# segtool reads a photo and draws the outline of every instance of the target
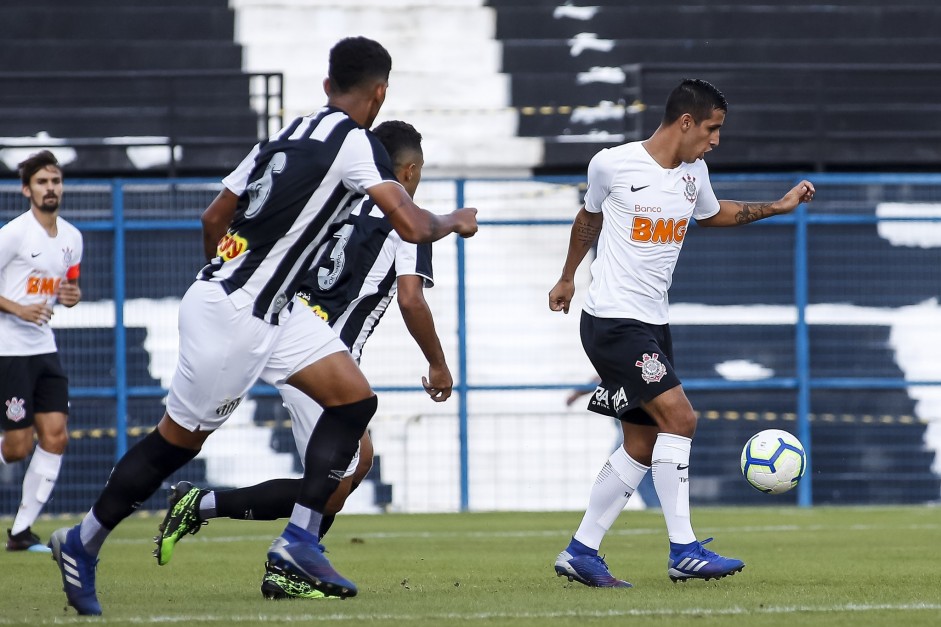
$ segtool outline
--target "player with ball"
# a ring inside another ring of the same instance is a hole
[[[777,201],[756,203],[716,199],[703,156],[717,146],[727,110],[725,95],[704,80],[682,80],[668,97],[661,125],[649,139],[603,150],[589,162],[586,200],[574,221],[561,277],[549,293],[550,310],[568,312],[575,290],[575,270],[597,241],[597,256],[591,267],[591,281],[580,322],[582,345],[601,379],[588,409],[620,419],[625,443],[609,456],[591,489],[587,510],[569,545],[558,555],[554,565],[556,573],[589,586],[627,588],[632,584],[612,576],[598,550],[604,537],[646,473],[650,470],[669,534],[668,576],[675,582],[690,579],[717,579],[743,570],[744,562],[706,550],[692,529],[689,506],[690,452],[697,418],[675,371],[668,312],[668,288],[691,218],[701,226],[732,227],[789,212],[814,198],[813,184],[803,180]]]

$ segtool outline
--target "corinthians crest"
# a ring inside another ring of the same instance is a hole
[[[697,188],[695,183],[696,179],[691,174],[687,174],[681,179],[685,182],[684,195],[687,201],[691,203],[695,202],[697,195]]]
[[[666,366],[658,359],[659,356],[656,352],[651,355],[644,353],[641,360],[636,361],[635,365],[641,369],[641,376],[646,383],[656,382],[660,382],[667,372]]]

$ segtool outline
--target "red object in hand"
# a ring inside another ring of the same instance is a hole
[[[79,265],[75,265],[68,268],[66,275],[66,279],[72,281],[70,280],[75,280],[79,278],[80,274],[80,269]]]

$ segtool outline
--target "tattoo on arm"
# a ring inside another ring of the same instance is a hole
[[[772,203],[747,203],[741,203],[741,210],[735,214],[735,220],[737,224],[742,225],[757,221],[775,215],[771,210]]]
[[[574,227],[574,235],[579,243],[587,247],[591,247],[595,242],[600,232],[600,228],[590,223],[580,220],[576,220]]]

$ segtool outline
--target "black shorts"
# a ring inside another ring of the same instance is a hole
[[[673,347],[669,325],[654,325],[631,319],[618,319],[598,318],[582,311],[580,330],[583,347],[601,380],[589,402],[588,410],[614,417],[629,423],[643,425],[656,425],[653,419],[640,405],[681,384],[673,368]]]
[[[39,355],[25,356],[0,356],[0,404],[0,430],[7,431],[26,428],[33,426],[35,413],[56,412],[69,413],[68,379],[62,367],[57,352]]]

